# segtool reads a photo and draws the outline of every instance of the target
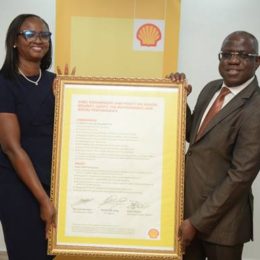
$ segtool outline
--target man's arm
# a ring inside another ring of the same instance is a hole
[[[233,148],[231,161],[229,170],[228,170],[225,178],[213,191],[197,211],[190,218],[192,225],[202,233],[210,233],[214,228],[218,222],[226,213],[231,208],[244,196],[244,194],[250,192],[251,186],[259,171],[260,167],[260,108],[259,110],[260,104],[259,100],[253,104],[254,110],[249,110],[245,112],[240,129],[239,129],[236,141]]]

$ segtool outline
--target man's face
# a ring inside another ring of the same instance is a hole
[[[256,56],[249,56],[246,54],[257,54],[257,50],[253,40],[250,38],[244,35],[235,34],[231,35],[224,40],[221,50],[222,54],[220,60],[219,67],[219,71],[224,80],[224,83],[229,87],[239,86],[254,76],[256,70],[260,64],[260,60],[259,56],[255,57]],[[233,53],[233,55],[230,54]]]

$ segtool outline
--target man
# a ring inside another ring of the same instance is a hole
[[[185,218],[179,229],[179,238],[185,251],[184,260],[200,260],[208,258],[208,260],[239,260],[242,256],[243,244],[252,239],[253,197],[251,191],[251,186],[260,168],[260,91],[255,73],[260,63],[260,58],[258,54],[258,40],[252,35],[243,31],[236,31],[227,36],[224,41],[219,56],[219,71],[223,79],[209,82],[199,95],[193,114],[188,116],[187,128],[190,145],[186,155],[185,184]],[[171,74],[172,79],[182,80],[186,75],[183,74]],[[218,95],[227,89],[225,94]]]

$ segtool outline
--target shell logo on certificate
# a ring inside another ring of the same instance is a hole
[[[143,79],[76,77],[59,76],[56,82],[55,91],[56,101],[51,196],[57,210],[57,227],[52,229],[49,245],[49,252],[55,254],[90,255],[118,258],[122,257],[149,258],[181,259],[182,254],[177,236],[178,228],[182,220],[183,202],[183,173],[185,142],[185,122],[186,94],[185,87],[181,84],[175,84],[167,79]]]

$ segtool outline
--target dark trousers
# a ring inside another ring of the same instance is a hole
[[[31,193],[20,180],[13,181],[9,183],[0,183],[0,218],[3,229],[4,237],[7,249],[9,260],[50,260],[54,258],[47,255],[47,241],[45,238],[45,225],[40,218],[39,205]]]
[[[232,246],[226,246],[209,243],[198,239],[194,239],[190,246],[186,248],[186,251],[183,260],[206,260],[204,259],[213,260],[241,260],[242,258],[243,244],[240,244]]]

